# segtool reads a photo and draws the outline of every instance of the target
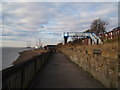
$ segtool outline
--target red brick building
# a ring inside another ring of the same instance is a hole
[[[104,40],[108,40],[113,39],[119,36],[120,34],[120,27],[118,27],[109,32],[103,34],[99,34],[99,36],[104,42]]]
[[[104,33],[98,35],[100,39],[104,42],[104,41],[113,39],[119,36],[120,34],[120,27],[116,27],[118,28],[114,28],[112,31]],[[82,44],[85,45],[90,45],[91,42],[93,44],[90,39],[85,38],[85,39],[82,40]]]

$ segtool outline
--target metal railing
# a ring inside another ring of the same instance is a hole
[[[3,70],[2,71],[2,89],[7,88],[7,89],[16,88],[27,88],[35,76],[39,71],[41,68],[45,63],[48,59],[49,57],[52,53],[50,50],[49,52],[41,54],[41,55],[34,57],[31,59],[22,63],[14,65],[14,66],[7,68]]]
[[[99,44],[103,42],[101,40],[95,33],[91,33],[85,32],[87,33],[83,32],[64,32],[63,34],[64,38],[67,37],[67,38],[70,37],[77,37],[88,38],[88,37],[92,39],[94,42],[95,43],[97,44],[98,42]]]

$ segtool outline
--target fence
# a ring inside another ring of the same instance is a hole
[[[31,59],[27,61],[20,64],[15,65],[9,68],[4,69],[3,71],[2,69],[2,88],[8,88],[6,89],[17,88],[27,88],[29,84],[30,84],[32,80],[39,71],[41,68],[45,63],[49,57],[52,53],[50,50],[49,52],[41,54],[41,55],[34,57]]]

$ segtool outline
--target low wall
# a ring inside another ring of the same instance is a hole
[[[118,83],[118,60],[114,58],[108,57],[106,57],[102,56],[102,52],[103,52],[105,51],[95,50],[89,50],[89,51],[84,48],[82,51],[82,49],[66,48],[65,49],[64,47],[60,49],[61,52],[65,54],[68,58],[76,64],[83,68],[83,69],[89,73],[96,79],[102,83],[105,87],[110,88],[118,88],[118,87],[120,88],[119,84]]]
[[[4,69],[2,72],[2,88],[9,88],[7,89],[16,88],[27,88],[30,83],[35,76],[39,71],[44,64],[47,60],[51,54],[52,52],[49,51],[49,52],[41,54],[40,56],[33,57],[33,58],[27,61],[20,64],[15,65],[9,68]]]

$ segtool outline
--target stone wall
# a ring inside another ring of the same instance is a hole
[[[72,61],[76,64],[83,68],[83,69],[89,73],[96,79],[102,83],[105,87],[110,88],[116,88],[120,87],[118,83],[118,61],[116,53],[112,53],[114,52],[114,50],[112,51],[111,49],[105,50],[93,48],[94,49],[81,48],[77,49],[79,48],[71,48],[63,47],[59,50],[63,53]]]

